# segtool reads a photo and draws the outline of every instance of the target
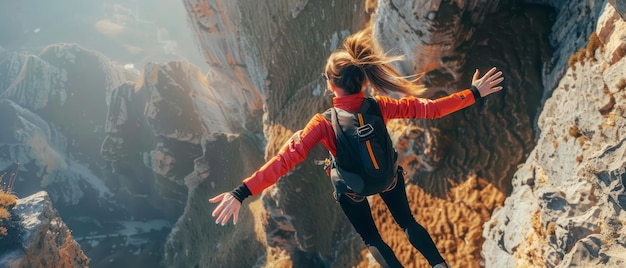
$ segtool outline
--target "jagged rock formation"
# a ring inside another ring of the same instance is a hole
[[[69,224],[79,229],[79,241],[86,244],[85,249],[94,259],[93,266],[122,264],[129,259],[140,260],[145,264],[158,265],[162,254],[153,254],[152,250],[162,251],[163,240],[162,227],[179,217],[186,202],[188,190],[183,179],[194,170],[194,159],[202,156],[201,140],[214,133],[249,133],[249,139],[259,142],[261,108],[253,95],[238,87],[228,91],[218,92],[238,78],[217,75],[214,71],[204,76],[199,68],[187,62],[151,63],[146,66],[143,75],[136,70],[123,68],[100,54],[73,44],[57,44],[48,47],[38,55],[0,50],[0,68],[2,75],[0,81],[0,119],[3,125],[0,131],[0,171],[9,168],[17,162],[22,164],[22,175],[14,190],[20,193],[29,193],[44,189],[49,192],[60,213],[68,216]],[[138,243],[123,242],[124,246],[111,250],[121,237],[134,237]],[[147,232],[125,231],[129,224],[146,225]],[[245,161],[254,158],[251,153],[245,155]],[[95,227],[104,233],[94,233]]]
[[[196,114],[190,95],[195,96],[206,126],[213,127],[229,123],[215,117],[216,103],[232,109],[238,109],[231,100],[221,100],[214,97],[200,71],[188,63],[173,62],[169,65],[150,64],[144,90],[139,90],[134,102],[120,103],[120,94],[135,95],[134,83],[140,76],[133,70],[126,70],[100,54],[73,44],[50,45],[38,55],[0,50],[0,67],[2,75],[0,82],[0,119],[3,126],[0,130],[0,171],[10,168],[16,163],[21,163],[21,175],[15,187],[16,192],[26,194],[46,189],[61,214],[65,216],[69,225],[76,229],[84,249],[92,257],[94,266],[113,265],[130,258],[148,263],[159,263],[161,255],[150,251],[153,246],[159,253],[166,234],[161,229],[173,223],[183,209],[187,192],[181,180],[193,170],[193,159],[201,155],[200,138],[178,140],[177,127],[189,121],[174,119],[184,111],[183,115]],[[177,91],[170,91],[165,102],[157,93],[159,89],[174,87],[177,78],[180,85]],[[102,249],[118,243],[122,236],[136,238],[139,243],[124,242],[122,247]],[[119,130],[118,126],[107,121],[107,111],[121,124],[125,122],[127,129]],[[244,121],[233,111],[229,127],[234,127]],[[128,224],[146,225],[143,231],[124,231]],[[112,136],[119,150],[108,149],[112,144],[108,135],[115,132],[127,135]],[[207,130],[199,122],[184,127],[196,127],[199,136]],[[151,122],[144,113],[144,107],[153,104]],[[157,92],[151,95],[142,96],[143,92]],[[160,122],[174,121],[168,125]],[[154,97],[150,103],[148,97]]]
[[[144,184],[157,184],[156,189],[161,195],[170,197],[172,201],[184,204],[187,191],[184,186],[183,178],[193,170],[193,160],[201,155],[200,141],[208,133],[237,133],[258,124],[250,120],[255,117],[246,111],[246,99],[239,99],[241,91],[220,91],[219,84],[210,84],[198,68],[186,62],[170,62],[165,64],[147,64],[139,84],[127,83],[118,87],[113,91],[106,121],[105,131],[107,135],[103,141],[101,152],[105,159],[112,162],[113,172],[129,179],[119,180],[132,192],[145,194],[146,188]],[[146,166],[158,176],[152,181],[139,174],[146,174]],[[136,180],[143,177],[146,181]]]
[[[615,8],[617,12],[623,20],[626,20],[626,2],[622,1],[610,0],[608,2]]]
[[[107,62],[100,54],[86,50],[75,45],[61,44],[48,47],[39,55],[5,52],[0,52],[0,68],[4,76],[0,81],[0,95],[2,99],[3,121],[12,123],[3,128],[5,140],[0,145],[4,153],[1,159],[4,167],[16,162],[21,162],[28,170],[21,178],[36,178],[41,182],[17,183],[16,192],[31,193],[44,187],[51,193],[52,199],[60,205],[77,205],[85,195],[85,191],[93,191],[99,196],[110,196],[110,192],[94,174],[84,169],[86,165],[98,165],[98,155],[103,125],[100,115],[105,114],[107,94],[115,86],[116,82],[125,79],[123,70]],[[83,155],[79,158],[74,156],[79,154]],[[92,130],[86,133],[85,129]]]
[[[485,225],[483,254],[489,267],[620,267],[626,264],[624,256],[626,232],[623,226],[626,221],[626,195],[624,191],[625,159],[624,147],[626,123],[623,116],[626,102],[626,63],[624,38],[626,34],[626,23],[611,5],[607,4],[596,14],[589,14],[583,20],[598,18],[586,46],[570,57],[567,66],[558,66],[566,71],[544,106],[538,122],[541,133],[536,146],[525,163],[518,170],[512,180],[514,188],[504,207],[496,211],[489,222]],[[570,12],[560,12],[556,21],[572,21]],[[572,45],[564,40],[557,46],[568,47]]]
[[[412,51],[404,69],[406,73],[425,72],[425,83],[429,84],[427,97],[435,98],[467,87],[476,68],[484,72],[492,66],[498,66],[506,75],[505,90],[464,110],[439,120],[408,120],[392,127],[400,136],[398,143],[402,163],[409,168],[413,182],[423,186],[439,196],[443,196],[450,185],[441,179],[448,178],[458,182],[464,181],[471,172],[477,173],[505,193],[510,191],[509,178],[528,153],[534,143],[532,129],[528,128],[535,121],[536,111],[540,102],[542,74],[536,67],[549,59],[551,50],[547,42],[549,9],[533,6],[512,7],[508,5],[498,6],[484,5],[471,1],[444,1],[439,4],[431,4],[427,1],[415,1],[405,6],[393,1],[379,1],[373,29],[378,39],[383,40],[387,50]],[[456,32],[462,26],[469,29],[461,35]],[[507,144],[506,149],[498,147],[502,144]]]
[[[382,46],[388,51],[394,54],[404,55],[409,60],[400,65],[408,74],[425,72],[424,83],[429,86],[458,81],[465,70],[469,50],[473,48],[472,43],[476,42],[474,35],[483,24],[486,17],[492,16],[500,10],[500,1],[404,1],[380,0],[378,6],[374,26],[374,31]]]
[[[304,126],[310,115],[328,105],[330,99],[318,97],[323,93],[322,82],[319,76],[325,55],[337,47],[338,43],[347,33],[356,31],[365,17],[364,6],[354,3],[337,3],[333,6],[320,3],[293,1],[258,3],[246,3],[215,1],[185,1],[190,16],[213,72],[220,75],[211,77],[233,77],[233,88],[242,88],[251,96],[264,94],[264,107],[263,128],[246,128],[255,136],[262,130],[268,143],[264,154],[271,156],[296,129]],[[334,253],[338,243],[345,243],[334,239],[345,229],[346,225],[333,201],[329,184],[323,179],[323,172],[311,162],[304,164],[276,186],[277,191],[262,197],[263,209],[256,212],[256,236],[260,237],[261,242],[288,252],[286,260],[274,260],[273,254],[285,254],[262,250],[253,260],[267,254],[267,258],[261,258],[260,263],[293,262],[294,267],[345,258]],[[210,228],[214,233],[218,226],[181,225],[181,221],[170,245],[189,244],[178,239],[188,233],[197,233],[199,228]],[[248,169],[248,173],[240,173],[229,179],[234,180],[233,187],[253,171]],[[330,197],[322,201],[327,205],[321,206],[317,203],[305,202],[321,195]],[[251,111],[258,113],[261,103],[249,102]],[[314,37],[308,34],[312,24],[319,31]],[[312,157],[323,158],[323,151],[311,152]],[[319,228],[318,219],[325,219],[326,229]],[[166,264],[177,259],[173,254],[168,254]],[[222,243],[213,235],[211,244]],[[305,183],[322,179],[321,183]],[[309,187],[309,191],[299,191],[303,187]],[[226,257],[210,257],[226,261]],[[342,10],[357,11],[343,14]],[[236,261],[233,265],[246,265]],[[191,252],[197,249],[184,247]],[[324,12],[323,18],[319,18],[320,12]],[[229,248],[238,243],[234,240]],[[197,199],[190,194],[190,200]],[[300,200],[294,203],[286,200]],[[250,168],[256,169],[259,165]]]
[[[3,252],[0,256],[0,262],[4,267],[89,267],[89,259],[83,252],[78,244],[73,238],[71,232],[61,218],[59,214],[54,208],[50,199],[47,193],[42,191],[27,197],[18,200],[13,212],[20,218],[19,224],[23,229],[19,248],[8,252]]]
[[[243,209],[240,214],[240,223],[235,226],[219,228],[211,218],[211,210],[208,206],[207,197],[211,197],[234,188],[239,184],[239,178],[254,170],[263,161],[261,152],[254,143],[255,141],[246,135],[215,133],[204,136],[201,142],[203,155],[195,160],[195,170],[183,179],[189,191],[188,197],[185,209],[169,236],[165,246],[164,263],[165,267],[211,267],[217,264],[228,264],[234,267],[252,267],[264,253],[265,249],[261,242],[256,237],[253,216],[254,211]]]

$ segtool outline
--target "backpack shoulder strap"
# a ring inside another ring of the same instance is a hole
[[[339,138],[343,133],[342,129],[338,121],[336,108],[332,107],[334,108],[329,109],[331,110],[331,121],[336,138],[339,139]]]
[[[372,97],[369,97],[364,99],[359,111],[360,113],[367,114],[373,114],[378,116],[382,118],[382,111],[381,111],[376,99]]]
[[[339,139],[343,133],[342,129],[339,123],[338,118],[337,111],[335,107],[331,107],[324,112],[323,115],[326,119],[330,121],[335,134],[335,138]]]

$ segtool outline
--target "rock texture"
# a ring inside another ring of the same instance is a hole
[[[264,113],[262,130],[266,140],[265,155],[270,158],[294,131],[304,126],[311,115],[329,106],[329,98],[322,98],[323,82],[319,77],[326,55],[337,47],[342,38],[360,28],[366,17],[363,5],[359,3],[339,2],[333,4],[303,1],[273,1],[249,3],[234,1],[185,1],[200,42],[213,71],[221,77],[231,77],[240,79],[231,81],[236,87],[245,89],[250,95],[263,94]],[[272,191],[267,191],[258,202],[262,203],[255,211],[254,231],[263,245],[269,246],[268,250],[250,251],[261,264],[271,266],[287,263],[297,267],[315,264],[324,265],[335,264],[341,266],[357,263],[352,257],[336,253],[345,251],[358,252],[358,240],[352,234],[350,239],[340,238],[344,232],[352,233],[333,201],[331,188],[322,170],[311,161],[307,161],[279,182]],[[181,238],[205,229],[220,233],[225,232],[216,225],[185,224],[181,219],[169,245],[189,245]],[[189,251],[189,256],[198,255],[197,248],[187,246],[183,249],[175,247],[180,257],[168,253],[166,262],[170,263],[181,258],[180,252]],[[232,188],[261,165],[256,165],[246,173],[241,173],[231,178]],[[325,157],[323,150],[317,150],[309,155],[313,158]],[[239,240],[229,240],[229,248],[235,248]],[[226,249],[214,254],[222,254],[230,252]],[[322,218],[325,228],[319,228]],[[190,201],[198,198],[190,194]],[[311,28],[317,29],[311,36]],[[262,132],[251,132],[256,136]],[[226,257],[215,257],[225,261]],[[306,201],[318,200],[323,203]]]
[[[617,0],[611,0],[607,1],[616,9],[616,11],[620,16],[623,20],[626,20],[626,2]]]
[[[19,249],[14,250],[0,254],[0,261],[3,267],[89,267],[89,259],[83,252],[78,244],[72,236],[71,232],[61,218],[59,214],[54,208],[50,199],[46,192],[39,192],[25,198],[19,199],[13,211],[20,219],[19,225],[23,228]]]
[[[391,1],[379,1],[373,29],[377,38],[384,41],[388,50],[415,51],[408,55],[405,64],[416,65],[405,69],[406,73],[425,72],[425,81],[429,86],[424,97],[436,98],[468,87],[475,69],[484,72],[493,66],[500,68],[506,75],[505,90],[481,101],[473,106],[439,120],[407,120],[388,127],[399,137],[397,141],[402,163],[409,168],[409,174],[413,182],[423,186],[439,196],[444,196],[450,185],[442,178],[449,178],[458,182],[463,181],[472,173],[477,173],[506,193],[511,189],[509,178],[534,145],[533,132],[529,127],[535,121],[541,98],[542,71],[535,67],[550,59],[551,50],[547,41],[550,10],[535,6],[517,7],[503,4],[497,8],[486,5],[481,6],[475,1],[440,1],[436,4],[425,1],[416,1],[405,8],[399,8],[398,3]],[[456,33],[458,25],[467,21],[457,21],[453,18],[474,18],[468,29],[472,29],[460,36]],[[398,30],[403,25],[420,25],[420,31]],[[457,63],[449,62],[450,53],[459,53]],[[418,12],[419,16],[410,16],[402,12]],[[499,144],[507,144],[507,149],[499,148]],[[428,64],[424,62],[437,62],[437,64]],[[421,68],[422,64],[432,66]]]
[[[215,133],[206,136],[201,140],[202,150],[202,156],[196,159],[194,172],[183,178],[189,192],[185,209],[169,236],[166,243],[163,263],[165,267],[211,267],[217,264],[227,264],[234,267],[252,267],[260,261],[259,257],[265,253],[265,248],[255,232],[253,211],[244,207],[240,213],[239,224],[225,227],[218,226],[213,220],[207,199],[222,192],[231,190],[239,185],[241,177],[255,169],[262,162],[262,154],[250,138],[244,135],[234,134]],[[246,202],[258,203],[252,199]]]
[[[443,83],[447,80],[458,81],[468,60],[468,53],[475,41],[474,36],[478,28],[482,26],[486,17],[494,16],[500,5],[500,1],[418,1],[380,0],[378,4],[374,26],[374,32],[383,47],[394,54],[404,55],[408,60],[401,65],[402,69],[408,74],[419,73],[425,73],[424,81],[428,86]]]
[[[626,196],[624,192],[625,156],[624,146],[626,123],[623,118],[626,87],[624,48],[623,40],[626,35],[626,23],[611,5],[605,5],[598,17],[593,33],[589,35],[587,45],[571,56],[567,65],[558,67],[567,70],[543,108],[538,123],[541,134],[535,147],[529,157],[516,173],[512,181],[514,189],[502,208],[496,211],[485,227],[484,235],[487,239],[482,250],[488,267],[620,267],[626,264],[623,254],[625,248]],[[558,16],[570,16],[561,12]],[[559,46],[571,46],[566,42]]]
[[[187,192],[182,179],[193,170],[193,159],[202,155],[200,144],[201,137],[210,131],[233,131],[248,127],[246,119],[251,117],[232,95],[217,95],[208,84],[206,78],[198,68],[187,62],[173,62],[166,64],[150,64],[146,66],[146,75],[142,77],[132,69],[125,69],[98,53],[73,44],[56,44],[48,47],[37,55],[0,50],[0,111],[0,119],[3,126],[0,130],[0,170],[12,169],[17,162],[21,164],[20,176],[15,186],[15,192],[23,195],[43,190],[48,191],[56,207],[79,236],[85,250],[93,260],[95,266],[122,264],[129,259],[140,260],[145,264],[159,265],[165,235],[162,230],[179,217],[184,206]],[[144,231],[125,230],[130,225],[141,225]],[[122,247],[115,247],[123,237],[134,240],[122,242]]]
[[[16,192],[30,194],[44,187],[51,192],[52,199],[60,205],[77,205],[83,198],[86,191],[93,191],[99,196],[110,196],[110,190],[97,178],[96,171],[86,171],[86,166],[99,164],[99,143],[101,143],[103,124],[100,116],[106,112],[107,95],[119,81],[125,79],[124,70],[107,61],[102,55],[75,45],[60,44],[49,46],[38,55],[0,51],[0,68],[3,74],[0,84],[0,93],[3,109],[3,119],[13,123],[3,128],[6,140],[1,144],[3,154],[1,158],[3,169],[15,162],[21,162],[27,169],[21,178],[29,178],[40,181],[16,184]]]

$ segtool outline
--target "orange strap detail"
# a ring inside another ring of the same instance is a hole
[[[373,153],[370,142],[369,140],[366,140],[366,144],[370,157],[375,168],[375,169],[379,169],[379,167],[376,159]],[[361,126],[365,125],[361,113],[358,113],[358,117],[360,125]]]

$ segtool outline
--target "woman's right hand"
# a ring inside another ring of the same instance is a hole
[[[504,80],[504,78],[501,71],[496,72],[496,67],[493,67],[479,79],[478,77],[479,71],[477,68],[473,76],[472,82],[472,86],[476,87],[480,94],[482,98],[490,94],[499,91],[504,87],[497,85]]]
[[[225,192],[208,200],[212,203],[219,203],[212,213],[213,218],[217,216],[215,224],[225,225],[232,215],[233,218],[233,224],[236,224],[238,220],[238,214],[241,207],[241,202],[236,199],[230,192]]]

